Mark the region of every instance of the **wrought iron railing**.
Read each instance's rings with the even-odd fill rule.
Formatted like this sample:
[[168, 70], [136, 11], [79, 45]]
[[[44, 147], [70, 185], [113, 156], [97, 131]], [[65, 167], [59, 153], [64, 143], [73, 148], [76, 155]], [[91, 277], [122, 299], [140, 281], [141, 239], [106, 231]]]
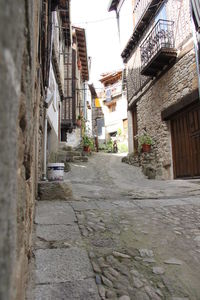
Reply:
[[175, 48], [174, 33], [174, 21], [162, 20], [160, 18], [151, 31], [140, 46], [141, 58], [141, 63], [142, 69], [148, 64], [159, 51], [161, 48], [173, 49]]

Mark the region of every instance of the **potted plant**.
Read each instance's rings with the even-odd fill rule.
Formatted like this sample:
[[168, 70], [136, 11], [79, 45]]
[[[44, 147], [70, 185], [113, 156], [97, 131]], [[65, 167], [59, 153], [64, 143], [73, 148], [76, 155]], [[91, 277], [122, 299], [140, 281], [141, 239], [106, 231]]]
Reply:
[[93, 147], [93, 142], [91, 138], [90, 138], [86, 135], [85, 135], [82, 137], [83, 149], [85, 152], [90, 152], [92, 147]]
[[82, 120], [82, 116], [80, 115], [79, 114], [76, 122], [76, 123], [78, 127], [81, 127]]
[[147, 132], [144, 132], [143, 134], [139, 136], [138, 140], [139, 144], [139, 148], [141, 151], [141, 148], [143, 152], [149, 152], [151, 150], [151, 146], [153, 142], [153, 141], [150, 135], [147, 134]]

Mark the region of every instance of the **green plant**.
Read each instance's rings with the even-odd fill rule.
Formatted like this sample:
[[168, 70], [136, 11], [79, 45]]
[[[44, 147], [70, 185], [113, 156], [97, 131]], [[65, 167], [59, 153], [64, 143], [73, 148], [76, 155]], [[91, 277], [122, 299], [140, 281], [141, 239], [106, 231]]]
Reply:
[[120, 153], [124, 153], [128, 152], [128, 147], [126, 143], [118, 143], [118, 152]]
[[112, 152], [113, 148], [113, 141], [111, 140], [107, 142], [106, 145], [106, 151], [108, 152]]
[[120, 128], [118, 128], [117, 133], [118, 136], [121, 136], [122, 134], [122, 129]]
[[82, 142], [83, 146], [88, 146], [93, 149], [94, 145], [93, 139], [89, 137], [86, 135], [85, 134], [82, 138]]
[[148, 132], [144, 132], [143, 134], [138, 136], [138, 142], [139, 150], [143, 147], [141, 146], [145, 144], [149, 145], [152, 145], [153, 141], [152, 137], [151, 136], [146, 133]]

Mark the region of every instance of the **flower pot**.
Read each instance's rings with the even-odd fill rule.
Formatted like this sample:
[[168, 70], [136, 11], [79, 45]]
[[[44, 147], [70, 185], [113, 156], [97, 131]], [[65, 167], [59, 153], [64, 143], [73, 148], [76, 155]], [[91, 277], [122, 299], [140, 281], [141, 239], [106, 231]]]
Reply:
[[145, 152], [150, 152], [151, 149], [151, 145], [147, 144], [143, 144], [142, 147], [142, 151]]
[[90, 152], [90, 146], [83, 146], [83, 150], [86, 152]]
[[81, 127], [81, 120], [79, 118], [76, 123], [78, 127]]

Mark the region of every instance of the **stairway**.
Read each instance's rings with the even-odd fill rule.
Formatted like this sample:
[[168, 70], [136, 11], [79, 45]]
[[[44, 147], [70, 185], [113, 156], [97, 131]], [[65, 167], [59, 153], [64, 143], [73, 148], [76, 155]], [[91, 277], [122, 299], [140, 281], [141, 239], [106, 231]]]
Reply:
[[62, 145], [60, 149], [58, 151], [57, 155], [60, 162], [68, 163], [73, 162], [86, 162], [88, 161], [88, 157], [84, 155], [84, 154], [81, 147], [73, 149], [71, 146]]

